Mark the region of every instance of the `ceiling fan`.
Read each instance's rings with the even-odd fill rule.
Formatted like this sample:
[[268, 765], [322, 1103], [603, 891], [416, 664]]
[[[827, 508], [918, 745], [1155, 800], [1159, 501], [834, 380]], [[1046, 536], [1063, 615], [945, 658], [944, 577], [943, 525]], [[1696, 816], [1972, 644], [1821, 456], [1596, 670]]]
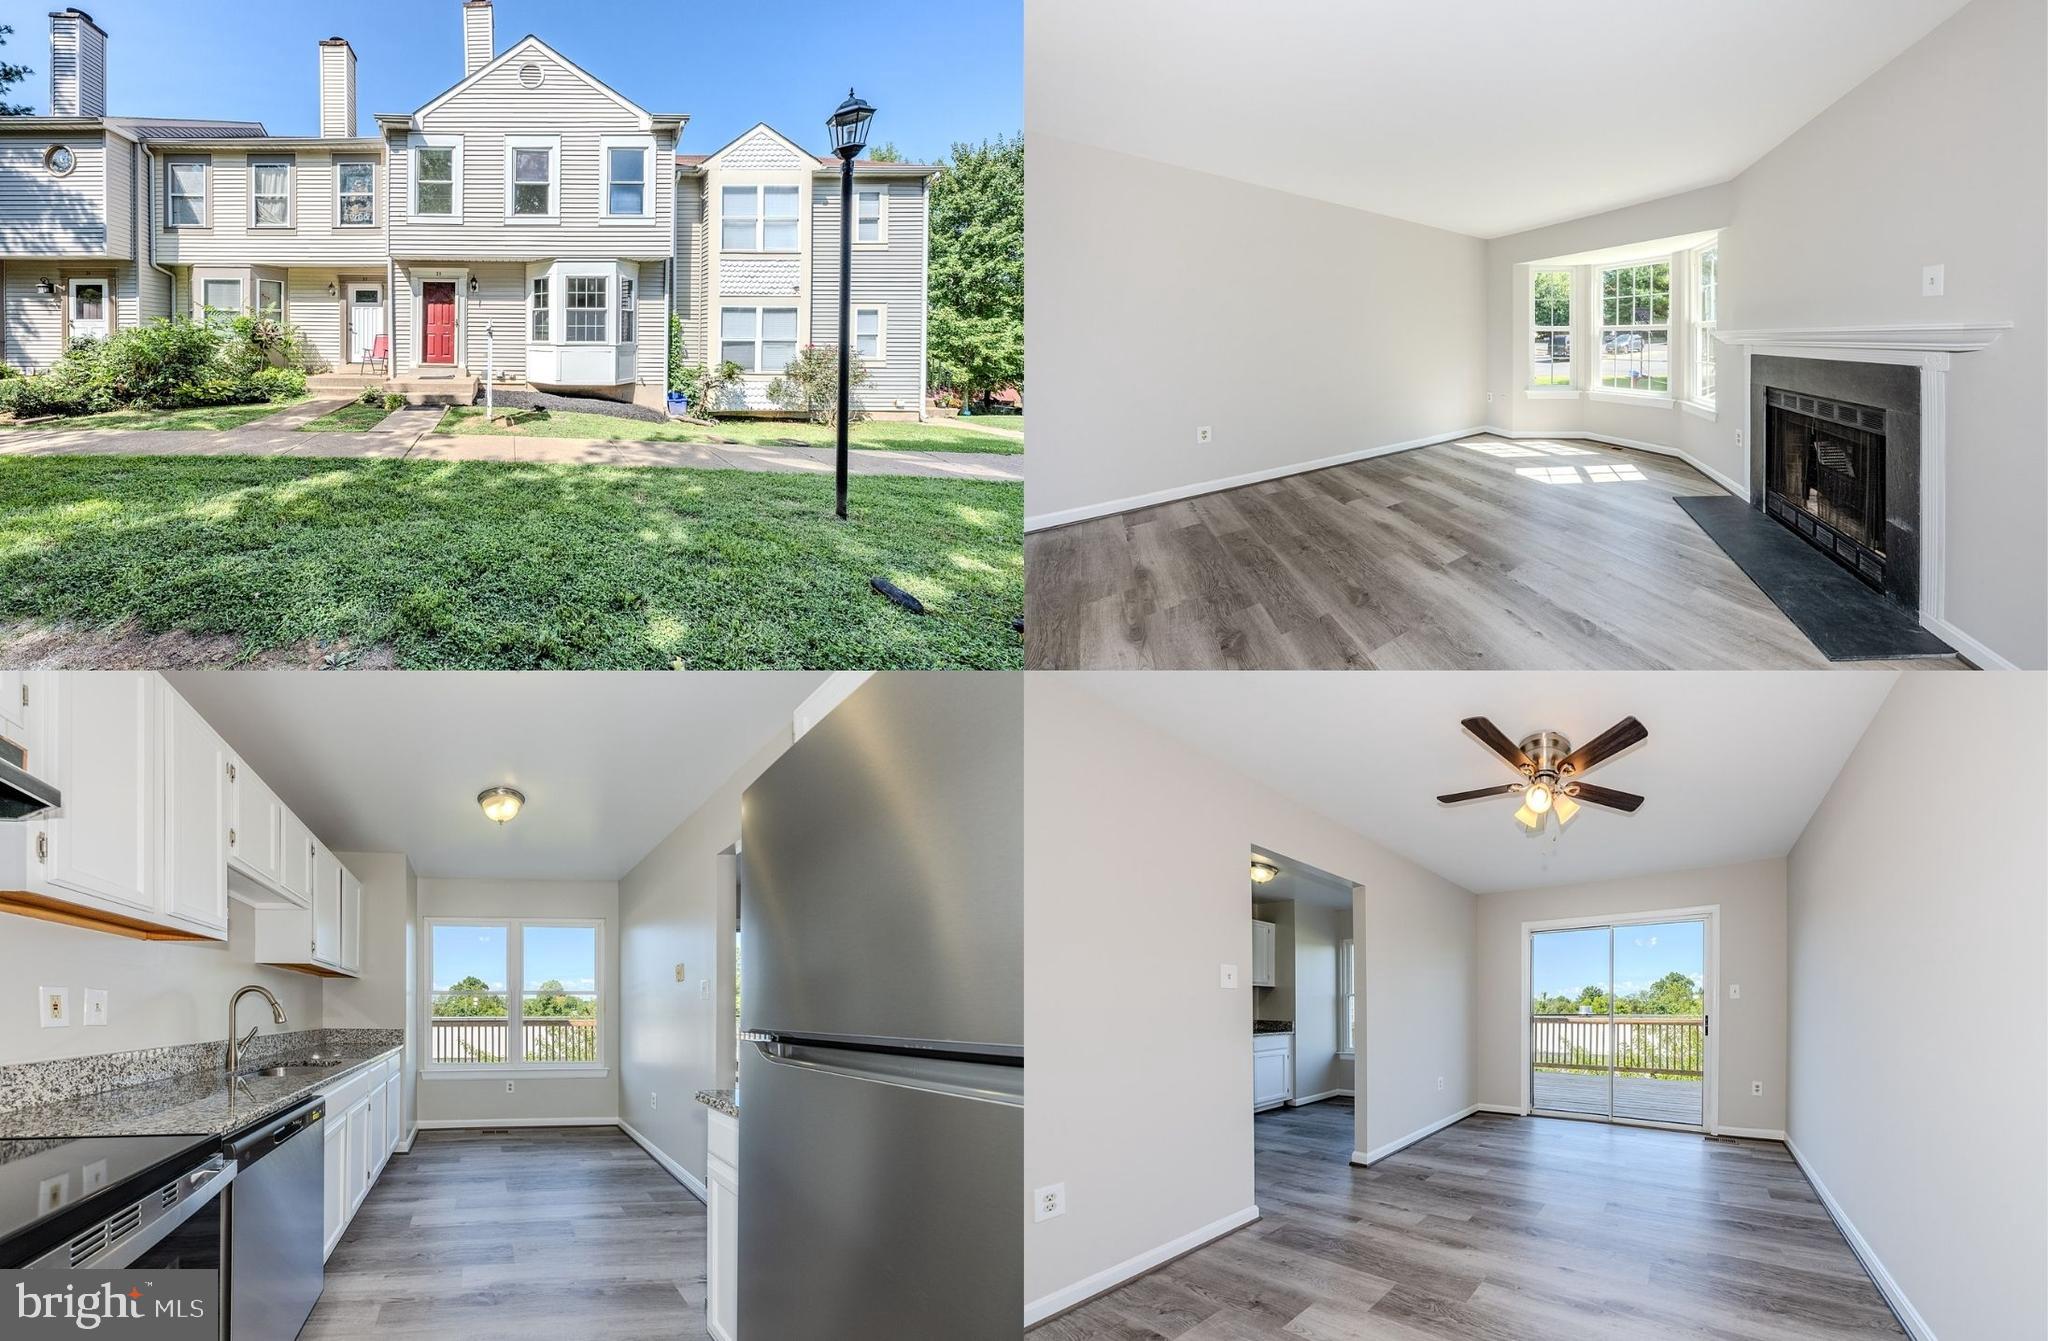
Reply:
[[1531, 837], [1542, 832], [1553, 814], [1561, 831], [1586, 803], [1633, 813], [1645, 800], [1641, 795], [1602, 787], [1580, 780], [1589, 770], [1647, 738], [1647, 730], [1631, 715], [1607, 729], [1577, 751], [1562, 734], [1548, 729], [1532, 733], [1516, 745], [1486, 717], [1464, 718], [1460, 725], [1522, 776], [1519, 781], [1498, 786], [1438, 796], [1439, 803], [1450, 805], [1500, 796], [1518, 795], [1522, 802], [1514, 817]]

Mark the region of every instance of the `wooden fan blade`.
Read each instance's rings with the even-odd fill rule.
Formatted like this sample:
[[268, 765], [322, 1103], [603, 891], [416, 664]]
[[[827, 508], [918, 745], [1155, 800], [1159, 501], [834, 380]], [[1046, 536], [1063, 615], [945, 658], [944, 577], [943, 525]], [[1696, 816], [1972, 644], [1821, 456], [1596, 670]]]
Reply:
[[1629, 716], [1612, 726], [1562, 761], [1561, 770], [1567, 775], [1582, 775], [1605, 760], [1647, 738], [1647, 731], [1635, 717]]
[[1474, 717], [1461, 720], [1461, 725], [1484, 745], [1519, 772], [1532, 774], [1534, 766], [1521, 749], [1485, 717]]
[[1456, 804], [1481, 799], [1513, 794], [1521, 789], [1515, 784], [1504, 784], [1499, 786], [1437, 796], [1438, 801], [1443, 804]]
[[1589, 783], [1573, 781], [1565, 785], [1565, 794], [1575, 800], [1625, 812], [1634, 812], [1643, 802], [1645, 798], [1637, 794], [1602, 787]]

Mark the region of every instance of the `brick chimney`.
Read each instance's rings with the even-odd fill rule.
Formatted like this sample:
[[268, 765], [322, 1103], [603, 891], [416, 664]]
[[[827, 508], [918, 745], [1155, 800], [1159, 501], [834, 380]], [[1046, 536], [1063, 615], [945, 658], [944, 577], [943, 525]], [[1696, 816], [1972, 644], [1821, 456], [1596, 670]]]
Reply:
[[101, 117], [106, 115], [105, 50], [107, 36], [87, 13], [74, 7], [51, 13], [50, 114], [54, 116]]
[[319, 134], [321, 138], [353, 138], [357, 130], [356, 84], [356, 57], [350, 43], [337, 35], [319, 42]]
[[463, 11], [464, 76], [470, 76], [490, 62], [494, 54], [493, 12], [491, 0], [465, 0]]

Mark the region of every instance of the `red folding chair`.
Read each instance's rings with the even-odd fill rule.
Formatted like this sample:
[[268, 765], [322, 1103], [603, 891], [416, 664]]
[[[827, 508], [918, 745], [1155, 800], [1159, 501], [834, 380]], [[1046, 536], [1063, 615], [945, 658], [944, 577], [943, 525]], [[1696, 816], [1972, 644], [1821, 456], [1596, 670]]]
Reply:
[[385, 376], [390, 376], [389, 347], [389, 336], [379, 335], [373, 338], [372, 346], [364, 362], [365, 373], [374, 364], [381, 362], [384, 366]]

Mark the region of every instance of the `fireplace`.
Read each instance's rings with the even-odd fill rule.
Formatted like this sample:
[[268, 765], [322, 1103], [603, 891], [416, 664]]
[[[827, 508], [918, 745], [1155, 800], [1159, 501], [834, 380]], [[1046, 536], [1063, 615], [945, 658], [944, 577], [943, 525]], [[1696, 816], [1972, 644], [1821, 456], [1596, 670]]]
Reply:
[[1886, 590], [1886, 414], [1879, 408], [1771, 387], [1765, 389], [1765, 508], [1769, 514], [1880, 592]]

